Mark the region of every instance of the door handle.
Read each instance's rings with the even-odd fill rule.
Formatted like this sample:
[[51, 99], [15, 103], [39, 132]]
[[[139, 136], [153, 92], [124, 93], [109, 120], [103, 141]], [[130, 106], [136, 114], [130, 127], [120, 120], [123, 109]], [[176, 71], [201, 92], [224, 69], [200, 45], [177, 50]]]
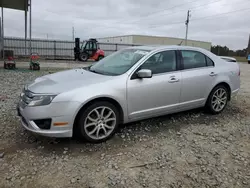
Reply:
[[178, 79], [174, 77], [170, 77], [170, 80], [167, 82], [172, 83], [179, 82], [179, 79]]
[[217, 74], [213, 72], [212, 72], [208, 75], [212, 76], [216, 76]]

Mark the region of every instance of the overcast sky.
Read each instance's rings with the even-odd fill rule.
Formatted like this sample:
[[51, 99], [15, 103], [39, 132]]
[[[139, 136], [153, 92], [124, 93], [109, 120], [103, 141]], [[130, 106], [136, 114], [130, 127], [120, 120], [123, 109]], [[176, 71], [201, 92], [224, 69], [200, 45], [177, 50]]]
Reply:
[[[187, 14], [187, 10], [191, 9], [191, 14], [188, 39], [200, 40], [212, 42], [213, 45], [217, 44], [226, 45], [233, 49], [241, 49], [247, 47], [248, 40], [250, 32], [250, 0], [32, 0], [32, 36], [38, 38], [61, 39], [72, 40], [72, 28], [74, 25], [75, 31], [75, 36], [83, 39], [132, 34], [151, 35], [185, 38], [185, 22]], [[7, 9], [4, 10], [5, 33], [6, 36], [24, 37], [24, 12]]]

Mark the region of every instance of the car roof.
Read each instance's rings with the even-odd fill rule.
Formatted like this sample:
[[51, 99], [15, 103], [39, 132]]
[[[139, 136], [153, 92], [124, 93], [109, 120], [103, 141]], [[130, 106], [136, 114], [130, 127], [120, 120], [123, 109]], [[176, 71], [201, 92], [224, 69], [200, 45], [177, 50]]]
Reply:
[[185, 46], [173, 45], [147, 45], [143, 46], [139, 46], [129, 47], [132, 49], [148, 50], [151, 51], [156, 50], [167, 49], [165, 50], [170, 49], [174, 49], [178, 50], [176, 49], [183, 50], [197, 50], [201, 51], [201, 50], [203, 51], [204, 49], [196, 47]]
[[210, 51], [207, 50], [202, 48], [196, 47], [187, 46], [173, 45], [148, 45], [146, 46], [139, 46], [129, 47], [129, 48], [141, 50], [145, 50], [149, 51], [153, 53], [156, 51], [161, 50], [191, 50], [200, 52], [204, 54], [213, 60], [213, 61], [222, 60], [221, 62], [222, 62], [226, 61], [222, 59], [221, 58]]

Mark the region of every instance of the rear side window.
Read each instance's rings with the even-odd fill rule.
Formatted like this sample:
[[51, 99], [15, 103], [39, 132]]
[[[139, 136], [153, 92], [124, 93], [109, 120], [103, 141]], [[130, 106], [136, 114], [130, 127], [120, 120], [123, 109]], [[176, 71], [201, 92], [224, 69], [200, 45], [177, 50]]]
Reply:
[[208, 57], [202, 53], [195, 51], [184, 50], [182, 51], [181, 52], [183, 60], [183, 69], [189, 69], [203, 67], [210, 66], [214, 66], [214, 62]]
[[181, 51], [181, 52], [183, 59], [183, 68], [185, 69], [189, 69], [202, 67], [206, 67], [206, 59], [205, 55], [202, 54], [202, 53], [194, 51]]

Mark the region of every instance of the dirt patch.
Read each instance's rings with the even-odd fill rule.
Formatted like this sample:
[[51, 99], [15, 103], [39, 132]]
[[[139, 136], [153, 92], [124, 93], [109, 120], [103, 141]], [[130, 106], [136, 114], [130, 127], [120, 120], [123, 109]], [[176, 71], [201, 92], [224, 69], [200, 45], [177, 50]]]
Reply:
[[1, 115], [0, 124], [0, 154], [5, 153], [0, 159], [0, 187], [86, 187], [98, 188], [103, 187], [151, 187], [198, 187], [250, 187], [250, 101], [250, 66], [246, 64], [241, 64], [241, 89], [237, 97], [231, 101], [229, 105], [223, 113], [213, 116], [205, 113], [200, 109], [146, 120], [122, 126], [119, 132], [110, 140], [104, 143], [94, 145], [71, 139], [53, 139], [42, 137], [36, 137], [23, 129], [20, 124], [19, 119], [16, 115], [15, 106], [23, 83], [34, 78], [49, 73], [41, 70], [39, 73], [29, 72], [2, 71], [0, 75], [0, 83], [1, 87], [0, 96], [4, 96], [0, 102]]

